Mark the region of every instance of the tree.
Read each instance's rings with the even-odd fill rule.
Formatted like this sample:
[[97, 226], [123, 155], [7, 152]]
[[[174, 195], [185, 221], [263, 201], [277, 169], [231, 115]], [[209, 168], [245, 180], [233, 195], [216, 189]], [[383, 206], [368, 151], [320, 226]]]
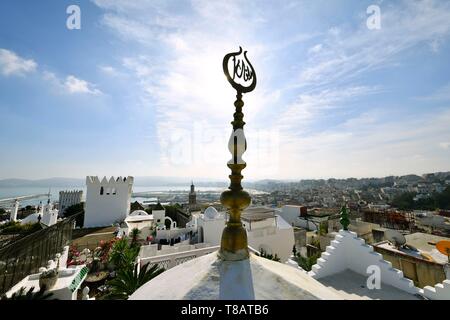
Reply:
[[328, 232], [328, 221], [324, 221], [326, 222], [321, 222], [319, 226], [319, 234], [322, 235], [326, 235]]
[[132, 269], [134, 265], [140, 249], [138, 246], [132, 246], [128, 244], [128, 241], [125, 237], [116, 241], [112, 247], [111, 252], [109, 256], [109, 261], [114, 264], [116, 270]]
[[130, 212], [132, 212], [138, 210], [143, 210], [145, 209], [138, 201], [134, 201], [136, 202], [130, 204]]
[[440, 209], [450, 209], [450, 186], [449, 186], [441, 193], [436, 196], [436, 200], [437, 204]]
[[78, 203], [80, 204], [76, 204], [69, 207], [65, 210], [64, 215], [65, 217], [69, 217], [81, 212], [82, 212], [82, 214], [76, 218], [76, 226], [79, 227], [83, 227], [84, 223], [84, 203]]
[[173, 221], [177, 221], [177, 214], [178, 208], [176, 206], [172, 206], [168, 205], [163, 208], [165, 208], [166, 216], [170, 217]]
[[6, 213], [6, 210], [4, 208], [0, 208], [0, 215], [2, 215]]
[[313, 265], [316, 264], [317, 260], [321, 255], [321, 253], [317, 253], [310, 256], [311, 257], [306, 257], [306, 258], [298, 254], [296, 259], [299, 266], [306, 271], [311, 271]]
[[433, 193], [430, 197], [419, 199], [416, 201], [413, 200], [416, 195], [417, 194], [412, 192], [403, 193], [397, 196], [392, 200], [391, 205], [401, 210], [412, 210], [416, 209], [421, 210], [450, 209], [450, 187], [447, 187], [443, 192], [439, 193]]
[[392, 200], [391, 205], [401, 210], [412, 209], [414, 206], [414, 200], [413, 200], [416, 194], [417, 193], [411, 192], [407, 192], [401, 194], [397, 196]]
[[138, 245], [138, 238], [141, 233], [141, 231], [137, 228], [133, 228], [131, 232], [131, 246], [135, 246]]
[[107, 282], [107, 285], [110, 286], [109, 293], [104, 297], [110, 299], [127, 299], [132, 294], [140, 287], [158, 275], [164, 272], [165, 268], [159, 268], [157, 264], [150, 266], [148, 262], [138, 272], [138, 264], [135, 265], [134, 268], [128, 268], [119, 270], [115, 278]]

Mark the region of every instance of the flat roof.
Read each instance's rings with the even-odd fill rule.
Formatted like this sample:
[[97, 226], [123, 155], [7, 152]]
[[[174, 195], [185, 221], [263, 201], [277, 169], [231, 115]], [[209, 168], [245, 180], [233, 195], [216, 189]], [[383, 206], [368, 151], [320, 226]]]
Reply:
[[381, 283], [381, 289], [368, 289], [366, 286], [368, 278], [348, 269], [346, 270], [317, 280], [325, 286], [343, 296], [344, 299], [353, 300], [421, 300], [421, 298], [384, 283]]
[[415, 247], [420, 250], [427, 252], [429, 252], [436, 248], [435, 246], [437, 242], [444, 240], [450, 241], [450, 238], [429, 234], [423, 233], [417, 232], [419, 233], [414, 233], [406, 235], [405, 236], [407, 243]]
[[415, 235], [406, 235], [406, 244], [416, 248], [418, 251], [413, 250], [405, 247], [397, 248], [388, 241], [386, 240], [374, 245], [375, 246], [389, 251], [406, 255], [420, 259], [426, 261], [442, 264], [448, 263], [448, 258], [437, 250], [434, 246], [427, 243], [427, 240], [437, 239], [435, 237], [446, 239], [446, 238], [430, 235], [428, 236], [433, 236], [428, 239], [427, 234], [421, 234], [426, 236], [422, 237], [420, 233], [412, 238], [408, 237]]
[[271, 218], [275, 218], [275, 210], [270, 208], [262, 207], [253, 207], [248, 209], [247, 209], [242, 213], [241, 218], [242, 220], [249, 221], [260, 221], [265, 220]]

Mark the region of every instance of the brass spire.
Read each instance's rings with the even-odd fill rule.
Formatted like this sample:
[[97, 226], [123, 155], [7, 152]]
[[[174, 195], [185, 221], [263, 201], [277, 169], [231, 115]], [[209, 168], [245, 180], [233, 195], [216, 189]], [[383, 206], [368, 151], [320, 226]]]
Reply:
[[242, 154], [246, 151], [247, 145], [243, 129], [245, 124], [243, 120], [244, 114], [241, 112], [244, 105], [242, 98], [243, 93], [251, 92], [256, 87], [256, 75], [254, 70], [246, 55], [247, 51], [242, 54], [241, 46], [239, 52], [230, 53], [225, 56], [223, 62], [223, 70], [229, 82], [237, 92], [235, 106], [234, 120], [231, 122], [233, 129], [229, 142], [229, 150], [233, 157], [226, 165], [232, 170], [229, 176], [231, 182], [229, 188], [221, 194], [221, 203], [226, 207], [229, 214], [229, 218], [226, 226], [222, 234], [221, 245], [219, 256], [224, 260], [234, 261], [247, 259], [249, 256], [246, 231], [243, 227], [241, 221], [241, 212], [251, 204], [251, 196], [244, 190], [241, 184], [242, 177], [241, 172], [246, 166], [246, 162], [242, 159]]

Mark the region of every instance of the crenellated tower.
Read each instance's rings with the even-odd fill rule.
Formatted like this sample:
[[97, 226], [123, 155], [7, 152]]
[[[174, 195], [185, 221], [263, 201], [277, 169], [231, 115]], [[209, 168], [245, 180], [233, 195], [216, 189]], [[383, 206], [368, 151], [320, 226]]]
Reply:
[[85, 212], [84, 227], [88, 227], [109, 226], [117, 222], [123, 221], [128, 216], [130, 209], [130, 205], [134, 178], [130, 176], [126, 177], [112, 177], [108, 179], [105, 177], [100, 181], [97, 176], [88, 176], [86, 179], [86, 197]]

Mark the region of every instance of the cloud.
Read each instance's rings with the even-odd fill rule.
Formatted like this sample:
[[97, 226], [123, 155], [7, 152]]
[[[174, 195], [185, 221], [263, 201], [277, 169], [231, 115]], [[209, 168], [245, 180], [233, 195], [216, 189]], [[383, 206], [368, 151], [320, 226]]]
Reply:
[[[280, 170], [280, 176], [288, 177], [295, 168], [301, 168], [302, 176], [312, 178], [323, 177], [359, 177], [382, 176], [398, 174], [422, 173], [436, 171], [448, 170], [448, 155], [436, 156], [440, 149], [446, 151], [450, 149], [450, 143], [444, 142], [450, 135], [450, 129], [448, 125], [450, 118], [450, 110], [442, 110], [434, 114], [421, 117], [413, 115], [403, 118], [401, 122], [396, 121], [396, 115], [394, 111], [387, 115], [385, 111], [375, 114], [365, 116], [366, 121], [359, 118], [350, 119], [344, 124], [315, 133], [305, 135], [292, 140], [282, 135], [281, 139], [280, 152], [288, 156], [284, 157], [283, 164]], [[420, 153], [420, 157], [416, 156]]]
[[68, 75], [70, 76], [67, 76], [65, 81], [64, 86], [70, 94], [71, 93], [83, 93], [96, 95], [101, 94], [101, 91], [95, 88], [94, 85], [84, 80], [77, 78], [72, 75]]
[[[371, 72], [403, 62], [401, 54], [421, 44], [436, 49], [450, 36], [449, 4], [433, 0], [412, 2], [406, 1], [382, 6], [382, 29], [374, 31], [366, 28], [365, 9], [357, 27], [322, 25], [324, 32], [301, 34], [302, 22], [278, 18], [287, 12], [278, 7], [256, 1], [239, 1], [215, 2], [198, 0], [185, 2], [182, 7], [171, 1], [124, 2], [116, 0], [93, 0], [105, 12], [101, 23], [125, 42], [136, 44], [136, 54], [121, 57], [122, 66], [134, 76], [142, 104], [155, 115], [156, 137], [167, 161], [165, 169], [173, 173], [201, 175], [205, 166], [171, 166], [169, 161], [171, 149], [179, 137], [193, 135], [195, 125], [228, 131], [233, 109], [234, 91], [228, 86], [220, 67], [224, 53], [232, 51], [240, 44], [246, 48], [258, 74], [258, 89], [244, 97], [246, 127], [249, 143], [248, 158], [252, 158], [251, 152], [265, 147], [252, 142], [260, 128], [278, 131], [280, 156], [284, 160], [279, 177], [291, 177], [300, 173], [350, 175], [352, 166], [358, 174], [365, 170], [375, 175], [390, 169], [401, 170], [409, 169], [403, 164], [417, 153], [417, 146], [430, 152], [410, 170], [418, 169], [425, 163], [438, 168], [441, 158], [429, 159], [437, 150], [437, 144], [447, 132], [444, 126], [433, 128], [432, 123], [436, 118], [422, 117], [418, 123], [413, 119], [404, 120], [403, 114], [388, 118], [390, 109], [380, 107], [378, 112], [368, 112], [371, 96], [388, 90], [371, 78]], [[208, 147], [211, 155], [220, 161], [228, 159], [227, 151], [221, 143], [211, 143]], [[320, 123], [325, 119], [332, 118], [340, 113], [346, 115], [328, 127]], [[248, 173], [264, 176], [266, 171], [248, 165]], [[363, 100], [360, 111], [350, 112], [350, 104]], [[372, 160], [381, 154], [385, 160], [376, 163]], [[428, 131], [412, 130], [423, 125]], [[299, 2], [298, 10], [302, 11], [304, 5]], [[287, 25], [293, 26], [294, 31], [288, 29]], [[213, 170], [224, 167], [218, 164]], [[417, 133], [426, 134], [426, 139]]]
[[382, 6], [381, 16], [382, 20], [382, 30], [369, 30], [365, 25], [365, 20], [361, 19], [361, 24], [357, 29], [347, 30], [336, 27], [331, 28], [328, 35], [321, 40], [324, 46], [319, 54], [312, 55], [300, 72], [299, 80], [300, 86], [334, 84], [350, 80], [374, 70], [390, 66], [401, 53], [423, 43], [430, 45], [433, 51], [437, 52], [439, 46], [450, 34], [450, 21], [449, 17], [450, 3], [431, 0], [425, 1], [400, 1], [398, 5]]
[[34, 60], [30, 59], [25, 59], [19, 56], [15, 53], [11, 51], [6, 49], [0, 48], [0, 73], [6, 76], [15, 75], [23, 75], [35, 71], [38, 65]]
[[44, 79], [50, 82], [55, 86], [61, 89], [66, 93], [71, 94], [82, 94], [99, 95], [103, 93], [95, 87], [95, 85], [88, 82], [86, 80], [80, 79], [72, 75], [68, 75], [63, 80], [59, 78], [53, 73], [48, 71], [44, 71], [43, 76]]
[[422, 97], [418, 97], [416, 98], [417, 100], [426, 101], [450, 101], [450, 83], [448, 84], [443, 86], [434, 91], [433, 93], [427, 96]]
[[293, 132], [292, 140], [297, 135], [301, 135], [303, 131], [299, 128], [305, 128], [312, 121], [320, 118], [336, 109], [345, 108], [351, 102], [362, 97], [380, 93], [381, 89], [377, 87], [359, 86], [354, 86], [343, 89], [339, 87], [321, 90], [310, 93], [303, 93], [299, 95], [294, 102], [286, 106], [283, 112], [282, 111], [273, 123], [280, 128], [284, 128], [286, 131]]
[[309, 49], [308, 52], [311, 54], [318, 53], [322, 50], [323, 46], [322, 44], [318, 44], [314, 46]]
[[115, 77], [121, 74], [117, 69], [111, 66], [108, 66], [102, 65], [98, 67], [100, 71], [106, 75]]

